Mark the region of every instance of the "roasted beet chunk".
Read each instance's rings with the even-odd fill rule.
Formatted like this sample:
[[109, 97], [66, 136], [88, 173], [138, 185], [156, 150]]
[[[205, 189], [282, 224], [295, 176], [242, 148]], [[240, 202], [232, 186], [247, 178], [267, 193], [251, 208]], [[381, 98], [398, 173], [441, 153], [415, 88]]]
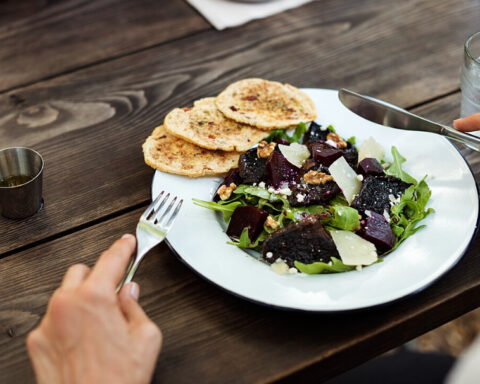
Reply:
[[332, 163], [343, 155], [342, 151], [327, 144], [323, 143], [310, 143], [308, 147], [312, 155], [313, 160], [321, 164], [329, 167]]
[[294, 260], [307, 264], [319, 261], [325, 262], [329, 262], [332, 257], [339, 257], [337, 250], [330, 236], [326, 231], [320, 222], [309, 217], [307, 220], [289, 225], [275, 232], [265, 240], [262, 251], [263, 257], [267, 262], [272, 263], [279, 258], [283, 259], [290, 267], [294, 267]]
[[340, 189], [334, 181], [330, 181], [323, 185], [297, 184], [290, 188], [292, 193], [288, 198], [291, 206], [295, 207], [302, 206], [306, 206], [326, 203], [332, 199], [338, 194], [340, 193]]
[[384, 175], [384, 171], [382, 166], [378, 160], [374, 158], [364, 158], [363, 160], [359, 162], [357, 169], [357, 173], [361, 174], [365, 176], [370, 175], [379, 176]]
[[327, 134], [331, 131], [327, 129], [326, 128], [322, 129], [321, 125], [318, 124], [314, 122], [312, 122], [309, 127], [303, 138], [303, 143], [306, 144], [316, 142], [323, 142], [327, 140]]
[[237, 207], [233, 213], [228, 227], [226, 232], [229, 237], [233, 239], [239, 239], [244, 228], [248, 228], [249, 237], [252, 242], [254, 242], [263, 229], [263, 225], [269, 213], [258, 208], [249, 205], [243, 206]]
[[347, 148], [343, 149], [342, 148], [343, 156], [347, 162], [351, 167], [355, 169], [356, 166], [358, 161], [358, 153], [354, 145], [349, 142], [347, 142]]
[[399, 197], [410, 185], [410, 184], [404, 182], [400, 179], [392, 176], [367, 176], [364, 180], [360, 191], [352, 203], [352, 207], [356, 209], [363, 214], [368, 210], [383, 214], [384, 210], [390, 213], [391, 204], [390, 196], [391, 195], [395, 198]]
[[[217, 191], [220, 186], [225, 185], [230, 186], [231, 183], [233, 183], [238, 186], [238, 185], [242, 184], [242, 179], [240, 178], [239, 171], [238, 169], [233, 169], [229, 171], [222, 183], [218, 186]], [[216, 202], [220, 200], [220, 198], [217, 192], [216, 191], [213, 200], [214, 201]]]
[[268, 172], [270, 183], [274, 188], [278, 188], [284, 183], [293, 183], [298, 179], [301, 169], [292, 164], [278, 151], [274, 151], [270, 156], [267, 161], [266, 166]]
[[262, 158], [258, 158], [256, 148], [252, 148], [242, 155], [241, 156], [239, 162], [239, 174], [244, 183], [247, 184], [259, 183], [259, 182], [268, 180], [268, 174], [266, 164], [267, 159]]
[[395, 241], [395, 237], [385, 217], [384, 216], [370, 210], [366, 215], [365, 223], [360, 233], [361, 236], [375, 245], [379, 253], [384, 253], [393, 248]]

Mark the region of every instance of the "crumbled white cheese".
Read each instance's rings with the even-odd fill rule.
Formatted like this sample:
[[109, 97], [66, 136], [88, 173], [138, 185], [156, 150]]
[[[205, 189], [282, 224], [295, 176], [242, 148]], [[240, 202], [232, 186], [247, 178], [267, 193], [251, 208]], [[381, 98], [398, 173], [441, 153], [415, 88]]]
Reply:
[[363, 175], [360, 174], [356, 176], [357, 180], [362, 181], [363, 181], [364, 178]]
[[273, 257], [273, 253], [271, 252], [267, 252], [266, 254], [266, 258], [270, 258], [269, 259]]
[[297, 268], [291, 267], [293, 268], [289, 268], [288, 273], [291, 274], [297, 274], [298, 272]]
[[326, 131], [327, 130], [327, 126], [320, 126], [320, 130], [322, 131]]
[[283, 194], [281, 195], [290, 196], [292, 194], [291, 190], [287, 187], [289, 186], [285, 186], [283, 187], [276, 192], [279, 194]]
[[305, 199], [305, 195], [304, 195], [300, 193], [299, 192], [296, 196], [297, 202], [302, 203], [304, 200]]
[[273, 187], [269, 187], [268, 190], [268, 192], [273, 193], [277, 192], [276, 191]]
[[258, 186], [261, 188], [265, 188], [265, 184], [263, 181], [259, 183]]
[[390, 216], [387, 210], [385, 209], [383, 213], [383, 215], [388, 223], [389, 221], [390, 223]]
[[326, 143], [327, 144], [331, 146], [336, 148], [338, 147], [337, 143], [332, 140], [327, 140]]

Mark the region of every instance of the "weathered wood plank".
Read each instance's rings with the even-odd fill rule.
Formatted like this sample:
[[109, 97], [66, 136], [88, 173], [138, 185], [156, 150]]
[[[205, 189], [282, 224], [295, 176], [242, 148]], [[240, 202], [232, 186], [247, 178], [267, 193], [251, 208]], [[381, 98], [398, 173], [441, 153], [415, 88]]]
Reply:
[[231, 81], [248, 76], [258, 76], [287, 81], [299, 86], [335, 88], [345, 86], [407, 106], [458, 88], [458, 68], [462, 59], [462, 41], [479, 19], [480, 5], [474, 1], [402, 2], [365, 0], [353, 3], [348, 1], [313, 2], [306, 6], [232, 30], [222, 32], [208, 31], [133, 55], [37, 84], [0, 96], [0, 146], [27, 145], [37, 148], [46, 157], [45, 189], [46, 209], [29, 220], [14, 222], [0, 219], [0, 252], [5, 252], [62, 232], [148, 200], [152, 171], [143, 165], [140, 146], [144, 139], [172, 107], [186, 105], [198, 98], [216, 94]]
[[[198, 278], [174, 256], [165, 245], [159, 246], [146, 258], [136, 277], [142, 288], [141, 302], [147, 312], [162, 329], [165, 337], [164, 348], [157, 365], [155, 382], [195, 383], [230, 382], [267, 382], [298, 372], [293, 378], [304, 378], [302, 368], [315, 373], [318, 382], [346, 370], [476, 307], [480, 304], [479, 248], [480, 238], [477, 237], [468, 253], [453, 270], [428, 289], [408, 299], [383, 307], [353, 313], [328, 315], [281, 311], [252, 304], [230, 295]], [[37, 323], [44, 312], [48, 298], [59, 283], [64, 272], [69, 265], [80, 262], [93, 265], [98, 253], [124, 232], [133, 232], [140, 209], [120, 217], [0, 260], [2, 283], [0, 287], [0, 349], [0, 382], [5, 383], [34, 382], [24, 345], [25, 336]]]
[[120, 1], [114, 0], [99, 0], [95, 1], [75, 0], [52, 2], [32, 0], [28, 1], [0, 1], [0, 91], [36, 81], [116, 56], [122, 55], [199, 31], [212, 28], [205, 20], [182, 0], [159, 1], [155, 0]]

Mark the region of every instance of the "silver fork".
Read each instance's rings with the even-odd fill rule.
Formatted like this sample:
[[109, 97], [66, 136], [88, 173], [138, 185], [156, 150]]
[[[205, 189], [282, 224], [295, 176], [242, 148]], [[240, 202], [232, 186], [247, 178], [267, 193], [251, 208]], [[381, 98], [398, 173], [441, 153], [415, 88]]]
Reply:
[[166, 205], [170, 197], [170, 193], [165, 194], [163, 190], [141, 216], [136, 228], [137, 246], [137, 252], [135, 258], [131, 261], [124, 278], [117, 288], [117, 292], [126, 284], [130, 282], [144, 257], [152, 248], [163, 241], [171, 228], [179, 212], [183, 202], [182, 198], [178, 201], [177, 196], [174, 196], [169, 205]]

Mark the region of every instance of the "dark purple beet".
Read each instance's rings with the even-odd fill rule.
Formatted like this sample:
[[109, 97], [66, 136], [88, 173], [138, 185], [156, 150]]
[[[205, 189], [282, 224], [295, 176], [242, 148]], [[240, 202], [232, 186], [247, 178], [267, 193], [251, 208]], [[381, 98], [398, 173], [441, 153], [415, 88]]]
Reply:
[[300, 168], [299, 168], [292, 164], [278, 151], [273, 151], [266, 163], [267, 170], [269, 175], [270, 183], [274, 188], [279, 188], [282, 184], [286, 182], [290, 183], [296, 181], [300, 173]]
[[323, 142], [327, 140], [327, 136], [331, 131], [314, 122], [312, 122], [309, 127], [303, 138], [303, 143], [306, 144], [316, 142]]
[[237, 207], [233, 213], [226, 232], [228, 236], [235, 240], [239, 238], [244, 228], [248, 228], [249, 237], [252, 242], [254, 242], [263, 229], [263, 225], [269, 213], [253, 206], [247, 205], [245, 206]]
[[310, 151], [313, 159], [321, 164], [329, 167], [332, 163], [343, 155], [342, 151], [327, 144], [323, 143], [316, 142], [308, 145]]
[[395, 237], [387, 221], [384, 216], [377, 213], [373, 211], [369, 211], [370, 216], [366, 215], [365, 224], [360, 232], [360, 236], [374, 244], [379, 252], [379, 253], [383, 253], [393, 248], [395, 241]]
[[379, 176], [384, 174], [384, 171], [382, 166], [377, 159], [373, 158], [365, 158], [359, 162], [357, 169], [357, 173], [364, 175], [370, 175]]
[[[242, 180], [239, 174], [239, 170], [237, 169], [233, 169], [229, 171], [229, 172], [226, 176], [221, 184], [217, 187], [217, 192], [220, 187], [220, 186], [225, 185], [230, 186], [231, 182], [238, 186], [242, 184]], [[221, 199], [216, 191], [215, 194], [213, 198], [213, 201], [217, 202]]]
[[274, 140], [273, 140], [275, 143], [289, 146], [291, 143], [288, 141], [282, 138], [274, 138]]

